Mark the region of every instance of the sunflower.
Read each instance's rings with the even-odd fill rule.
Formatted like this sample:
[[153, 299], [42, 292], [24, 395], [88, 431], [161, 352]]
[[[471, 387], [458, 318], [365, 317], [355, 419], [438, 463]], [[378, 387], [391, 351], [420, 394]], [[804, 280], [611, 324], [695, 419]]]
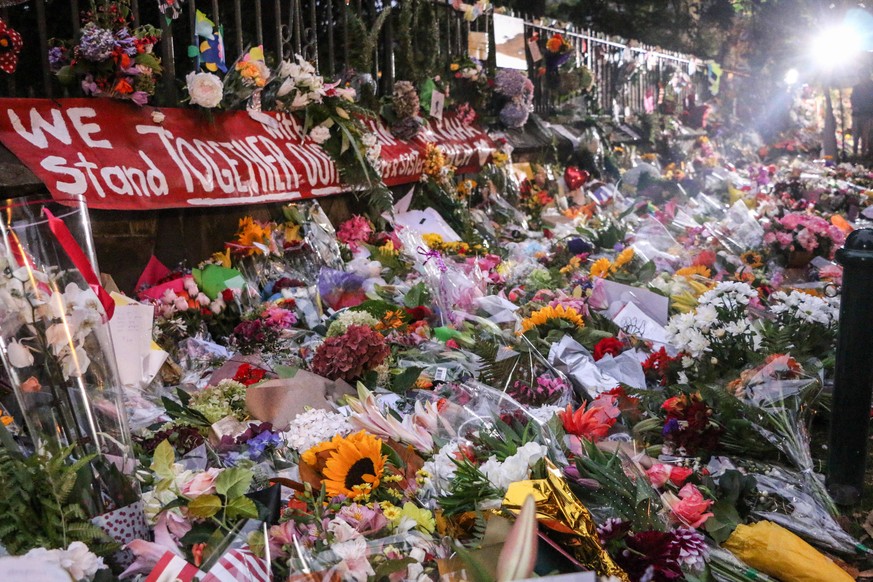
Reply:
[[688, 277], [699, 276], [707, 278], [711, 278], [711, 271], [706, 266], [700, 265], [694, 265], [686, 267], [677, 270], [675, 274], [679, 276]]
[[327, 494], [333, 497], [340, 495], [345, 495], [349, 497], [356, 497], [362, 492], [378, 486], [384, 472], [386, 457], [381, 454], [382, 446], [382, 440], [367, 434], [364, 430], [344, 438], [335, 439], [335, 448], [326, 463], [323, 472], [325, 486]]
[[268, 225], [262, 225], [254, 221], [252, 217], [247, 217], [240, 219], [239, 228], [237, 235], [238, 239], [236, 243], [248, 249], [248, 254], [262, 254], [262, 250], [255, 246], [255, 243], [264, 244], [266, 243], [270, 234], [271, 230]]
[[746, 265], [751, 268], [758, 268], [763, 267], [763, 258], [761, 254], [753, 251], [748, 251], [741, 254], [740, 257], [741, 261]]
[[574, 324], [578, 327], [584, 327], [585, 323], [578, 311], [571, 307], [566, 307], [559, 305], [558, 307], [546, 306], [534, 312], [522, 321], [522, 330], [525, 332], [556, 319], [562, 319]]
[[590, 276], [595, 277], [605, 278], [609, 274], [612, 264], [608, 259], [604, 257], [599, 259], [594, 262], [590, 269]]
[[623, 266], [630, 262], [634, 258], [635, 254], [633, 247], [627, 247], [619, 253], [611, 267], [612, 271], [616, 271]]

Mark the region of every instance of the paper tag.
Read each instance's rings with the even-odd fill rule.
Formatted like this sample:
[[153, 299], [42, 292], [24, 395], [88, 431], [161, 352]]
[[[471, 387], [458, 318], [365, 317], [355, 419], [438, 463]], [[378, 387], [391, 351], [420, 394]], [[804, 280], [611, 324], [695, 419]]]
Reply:
[[444, 367], [438, 367], [434, 375], [434, 381], [441, 382], [446, 380], [448, 370]]
[[538, 44], [537, 40], [531, 38], [528, 42], [528, 46], [531, 56], [533, 62], [536, 63], [543, 59], [541, 51]]
[[432, 93], [430, 107], [430, 115], [435, 118], [442, 119], [445, 100], [445, 95], [441, 92], [434, 90]]

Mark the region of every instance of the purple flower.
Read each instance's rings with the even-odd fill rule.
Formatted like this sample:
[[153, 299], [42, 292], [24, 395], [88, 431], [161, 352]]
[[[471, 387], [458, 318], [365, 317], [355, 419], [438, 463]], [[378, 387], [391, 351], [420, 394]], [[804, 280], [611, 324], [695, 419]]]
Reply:
[[57, 73], [60, 69], [68, 64], [67, 52], [65, 48], [56, 46], [49, 49], [48, 58], [51, 72]]
[[505, 105], [500, 112], [499, 116], [502, 123], [509, 128], [520, 128], [524, 126], [528, 119], [530, 112], [530, 108], [526, 103], [513, 100]]
[[497, 72], [494, 79], [495, 87], [495, 91], [508, 98], [522, 97], [526, 90], [526, 86], [529, 80], [524, 74], [514, 70], [502, 69]]
[[346, 307], [353, 307], [360, 304], [365, 298], [363, 287], [364, 279], [356, 274], [324, 268], [319, 272], [318, 289], [323, 300], [332, 308], [336, 310]]
[[384, 516], [379, 505], [375, 504], [372, 509], [364, 505], [354, 503], [344, 507], [337, 513], [337, 517], [344, 521], [357, 531], [364, 535], [372, 535], [382, 530], [387, 524], [387, 520]]
[[94, 81], [93, 76], [91, 75], [86, 75], [86, 77], [82, 80], [81, 85], [84, 93], [87, 95], [97, 96], [101, 94], [102, 92]]
[[674, 418], [670, 418], [664, 425], [662, 434], [665, 436], [669, 435], [680, 430], [680, 428], [678, 420]]
[[131, 95], [130, 100], [134, 103], [139, 106], [143, 106], [148, 102], [149, 96], [146, 92], [142, 91], [136, 91]]
[[111, 30], [104, 29], [100, 28], [93, 23], [88, 23], [82, 30], [82, 35], [77, 52], [80, 57], [90, 61], [99, 62], [109, 58], [116, 46], [116, 39]]
[[135, 43], [136, 39], [131, 34], [129, 29], [125, 27], [118, 30], [115, 34], [115, 45], [125, 53], [130, 56], [135, 56], [137, 53], [136, 45]]
[[268, 431], [264, 431], [247, 442], [249, 456], [253, 459], [257, 459], [261, 457], [267, 449], [274, 450], [282, 445], [282, 440], [279, 434]]

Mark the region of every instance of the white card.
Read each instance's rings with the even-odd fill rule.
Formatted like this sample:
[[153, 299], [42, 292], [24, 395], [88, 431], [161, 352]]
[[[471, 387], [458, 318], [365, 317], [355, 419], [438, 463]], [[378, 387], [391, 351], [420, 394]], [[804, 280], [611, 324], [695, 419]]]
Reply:
[[434, 90], [432, 94], [430, 106], [430, 115], [435, 118], [439, 119], [443, 119], [443, 112], [445, 101], [445, 95], [441, 92]]
[[647, 340], [662, 344], [668, 344], [664, 327], [659, 324], [645, 313], [634, 303], [630, 302], [613, 318], [613, 322], [623, 330], [627, 332]]
[[144, 373], [144, 361], [148, 356], [150, 349], [154, 310], [153, 306], [134, 303], [124, 305], [117, 305], [113, 317], [109, 323], [120, 379], [124, 386], [138, 386], [143, 379]]

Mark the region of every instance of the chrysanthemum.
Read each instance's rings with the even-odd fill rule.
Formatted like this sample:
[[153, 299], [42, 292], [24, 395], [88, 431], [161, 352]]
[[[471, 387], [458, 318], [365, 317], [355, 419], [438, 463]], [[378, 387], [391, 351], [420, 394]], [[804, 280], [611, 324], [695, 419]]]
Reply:
[[609, 274], [612, 264], [608, 259], [604, 257], [599, 259], [594, 262], [590, 269], [590, 275], [593, 277], [597, 277], [604, 278]]
[[546, 306], [534, 312], [527, 318], [522, 321], [522, 330], [526, 332], [536, 327], [547, 323], [555, 319], [562, 319], [574, 324], [578, 327], [584, 327], [584, 321], [579, 312], [572, 308], [560, 305], [556, 307]]
[[635, 257], [635, 252], [633, 247], [627, 247], [619, 253], [612, 265], [612, 270], [615, 271], [631, 261]]
[[382, 440], [361, 431], [344, 438], [334, 439], [335, 448], [326, 463], [323, 472], [325, 486], [327, 494], [331, 497], [342, 495], [353, 497], [357, 496], [363, 489], [374, 488], [378, 486], [383, 475], [386, 457], [381, 454], [382, 446]]
[[706, 266], [700, 265], [694, 265], [692, 266], [685, 267], [676, 271], [675, 275], [686, 277], [700, 276], [706, 278], [711, 278], [711, 271]]

